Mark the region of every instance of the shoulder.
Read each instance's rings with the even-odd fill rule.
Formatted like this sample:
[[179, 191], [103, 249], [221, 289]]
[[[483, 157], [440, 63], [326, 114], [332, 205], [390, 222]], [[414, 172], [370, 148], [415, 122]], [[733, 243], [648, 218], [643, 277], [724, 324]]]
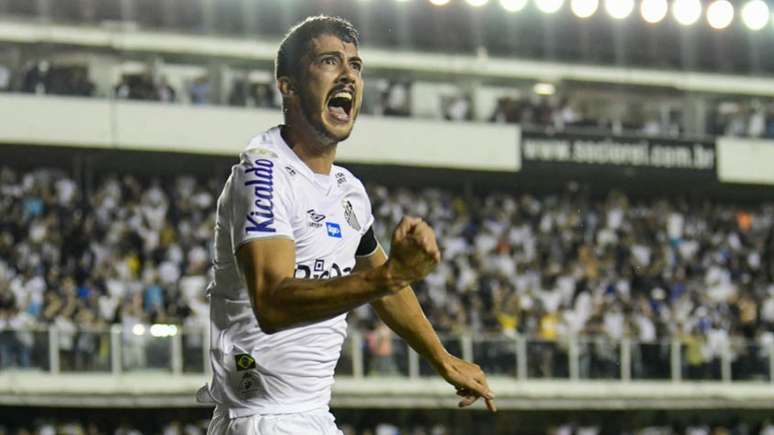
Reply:
[[258, 160], [268, 160], [275, 164], [281, 163], [282, 157], [279, 151], [276, 138], [277, 134], [277, 128], [275, 127], [259, 134], [252, 138], [245, 149], [240, 155], [240, 163], [244, 164]]

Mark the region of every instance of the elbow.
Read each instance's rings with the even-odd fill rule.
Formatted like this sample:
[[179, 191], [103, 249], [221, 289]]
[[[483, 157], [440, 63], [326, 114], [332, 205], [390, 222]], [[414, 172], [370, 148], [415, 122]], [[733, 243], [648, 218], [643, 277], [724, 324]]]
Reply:
[[254, 313], [259, 327], [262, 332], [268, 335], [274, 334], [284, 329], [282, 326], [282, 322], [278, 319], [277, 313], [270, 312], [258, 312], [257, 309]]
[[273, 319], [269, 313], [259, 313], [257, 310], [253, 313], [255, 314], [255, 318], [258, 322], [258, 326], [264, 334], [274, 334], [280, 330], [279, 326], [277, 325], [277, 321]]

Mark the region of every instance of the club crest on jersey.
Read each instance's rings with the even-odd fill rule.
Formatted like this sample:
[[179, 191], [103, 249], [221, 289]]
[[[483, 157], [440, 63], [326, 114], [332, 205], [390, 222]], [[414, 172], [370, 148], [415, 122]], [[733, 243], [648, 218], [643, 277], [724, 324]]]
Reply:
[[320, 213], [315, 212], [314, 209], [309, 209], [311, 210], [307, 210], [307, 214], [310, 220], [309, 225], [311, 227], [318, 228], [322, 226], [321, 222], [325, 219], [325, 215]]
[[326, 222], [326, 227], [328, 236], [334, 238], [342, 238], [342, 234], [340, 225], [339, 224], [330, 222]]
[[274, 164], [271, 160], [263, 159], [256, 159], [253, 165], [244, 170], [247, 179], [244, 183], [244, 186], [253, 190], [253, 204], [252, 211], [248, 212], [246, 216], [247, 224], [244, 230], [249, 233], [252, 232], [273, 233], [277, 231], [274, 227], [273, 200], [273, 170]]
[[361, 226], [354, 211], [353, 207], [350, 201], [346, 199], [342, 201], [342, 205], [344, 209], [345, 218], [347, 222], [351, 227], [357, 231], [361, 231]]

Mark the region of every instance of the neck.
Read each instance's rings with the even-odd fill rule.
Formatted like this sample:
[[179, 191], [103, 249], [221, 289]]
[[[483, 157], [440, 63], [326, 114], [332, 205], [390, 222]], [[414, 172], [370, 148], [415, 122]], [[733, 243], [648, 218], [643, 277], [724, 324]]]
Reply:
[[303, 130], [298, 128], [292, 128], [286, 124], [281, 127], [281, 134], [286, 143], [290, 146], [292, 150], [313, 172], [328, 175], [330, 171], [336, 156], [337, 143], [326, 144], [322, 143], [315, 137], [314, 133], [308, 132], [306, 135]]

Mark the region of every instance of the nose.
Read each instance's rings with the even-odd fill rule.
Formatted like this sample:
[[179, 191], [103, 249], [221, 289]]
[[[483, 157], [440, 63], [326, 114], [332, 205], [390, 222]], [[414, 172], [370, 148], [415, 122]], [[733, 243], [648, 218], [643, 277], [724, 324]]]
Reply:
[[356, 72], [352, 66], [348, 63], [344, 63], [344, 65], [342, 68], [341, 73], [338, 78], [338, 81], [345, 83], [349, 83], [350, 84], [355, 83], [357, 77]]

